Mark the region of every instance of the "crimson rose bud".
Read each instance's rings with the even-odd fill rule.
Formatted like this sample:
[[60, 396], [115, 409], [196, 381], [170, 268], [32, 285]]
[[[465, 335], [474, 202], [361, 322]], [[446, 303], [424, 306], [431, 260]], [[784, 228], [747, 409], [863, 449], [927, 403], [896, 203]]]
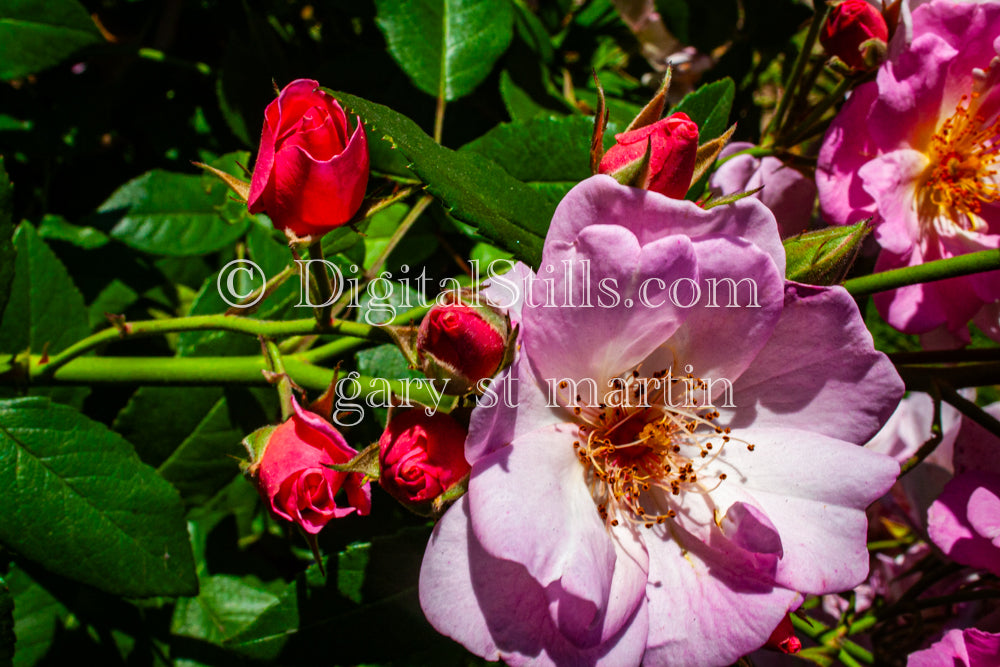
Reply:
[[845, 0], [832, 8], [819, 38], [821, 43], [828, 53], [837, 57], [853, 69], [867, 69], [869, 65], [866, 61], [863, 46], [864, 42], [874, 39], [887, 42], [889, 35], [887, 24], [882, 14], [875, 7], [864, 0]]
[[356, 119], [356, 128], [350, 132], [345, 112], [333, 97], [320, 89], [317, 81], [301, 79], [291, 82], [266, 109], [260, 145], [249, 192], [248, 207], [251, 213], [266, 213], [277, 229], [288, 229], [297, 236], [321, 235], [349, 221], [361, 206], [369, 175], [369, 158], [366, 135], [360, 119]]
[[684, 112], [678, 112], [649, 125], [615, 135], [616, 144], [605, 153], [599, 164], [599, 173], [614, 175], [618, 172], [627, 169], [643, 159], [649, 143], [651, 152], [647, 183], [637, 184], [644, 189], [655, 191], [675, 199], [684, 198], [690, 186], [695, 167], [698, 145], [699, 128]]
[[473, 389], [480, 380], [491, 377], [499, 370], [507, 355], [510, 335], [509, 321], [488, 305], [474, 306], [458, 300], [442, 305], [435, 305], [426, 315], [420, 325], [417, 337], [417, 356], [423, 370], [430, 378], [449, 381], [443, 391], [452, 394], [463, 394]]
[[[356, 453], [333, 426], [318, 415], [304, 410], [293, 400], [294, 414], [282, 424], [263, 431], [262, 451], [254, 452], [249, 437], [247, 445], [254, 459], [248, 469], [256, 478], [259, 490], [275, 514], [298, 525], [309, 534], [317, 534], [331, 519], [343, 517], [355, 511], [361, 516], [370, 512], [370, 485], [362, 482], [362, 473], [349, 473], [333, 471], [328, 465], [347, 463]], [[340, 507], [334, 499], [342, 486], [346, 491], [347, 507]]]
[[427, 510], [431, 502], [458, 482], [471, 470], [464, 456], [465, 429], [449, 415], [442, 413], [427, 414], [423, 409], [411, 409], [395, 414], [388, 424], [379, 441], [380, 483], [384, 489], [403, 504], [417, 511]]
[[794, 635], [794, 628], [787, 613], [782, 620], [772, 633], [764, 647], [765, 648], [788, 654], [794, 654], [800, 651], [802, 646], [801, 641]]

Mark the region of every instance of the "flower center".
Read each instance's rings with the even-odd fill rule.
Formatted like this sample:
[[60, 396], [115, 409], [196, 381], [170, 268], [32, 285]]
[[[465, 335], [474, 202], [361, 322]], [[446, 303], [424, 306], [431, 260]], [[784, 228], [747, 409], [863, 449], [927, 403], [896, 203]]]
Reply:
[[1000, 160], [1000, 117], [988, 124], [983, 116], [973, 112], [980, 93], [974, 92], [970, 103], [969, 96], [962, 96], [954, 114], [943, 123], [931, 140], [932, 159], [920, 192], [921, 210], [930, 219], [947, 218], [967, 230], [976, 231], [985, 224], [979, 216], [983, 203], [991, 203], [1000, 200], [1000, 191], [995, 180], [997, 164]]
[[[639, 378], [636, 374], [620, 382], [617, 405], [572, 406], [579, 425], [579, 438], [573, 445], [576, 455], [585, 469], [587, 482], [601, 518], [610, 526], [618, 526], [620, 519], [651, 528], [676, 517], [687, 491], [706, 495], [717, 488], [728, 476], [722, 472], [709, 473], [706, 469], [721, 453], [728, 442], [739, 441], [753, 452], [755, 446], [733, 437], [728, 427], [720, 427], [715, 422], [721, 415], [712, 405], [701, 405], [688, 393], [681, 408], [673, 405], [667, 387], [680, 381], [704, 394], [707, 383], [689, 375], [685, 378], [672, 378], [665, 369], [649, 378]], [[630, 403], [620, 400], [623, 396], [635, 399]]]

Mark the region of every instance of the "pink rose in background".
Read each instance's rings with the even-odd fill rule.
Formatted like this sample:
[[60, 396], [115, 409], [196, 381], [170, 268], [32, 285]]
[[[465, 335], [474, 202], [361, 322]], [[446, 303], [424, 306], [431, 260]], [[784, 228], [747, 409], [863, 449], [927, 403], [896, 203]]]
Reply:
[[973, 628], [963, 630], [955, 629], [946, 633], [942, 639], [927, 649], [910, 654], [906, 667], [996, 667], [1000, 662], [1000, 634], [989, 633]]
[[[318, 415], [303, 409], [293, 400], [294, 414], [271, 433], [261, 457], [254, 467], [260, 491], [275, 514], [298, 525], [309, 534], [318, 533], [331, 519], [340, 518], [357, 511], [360, 516], [370, 513], [370, 485], [362, 482], [362, 474], [333, 471], [328, 465], [346, 463], [357, 453], [331, 424]], [[336, 495], [341, 488], [345, 489], [347, 506], [343, 507], [336, 502]]]
[[[927, 511], [928, 536], [949, 558], [960, 564], [986, 569], [1000, 576], [1000, 439], [971, 420], [964, 419], [954, 446], [954, 461], [955, 475]], [[1000, 402], [984, 408], [991, 415], [1000, 417]]]
[[[829, 222], [846, 225], [875, 215], [875, 237], [882, 249], [875, 267], [878, 272], [1000, 247], [1000, 190], [998, 186], [1000, 109], [1000, 66], [994, 63], [1000, 34], [1000, 2], [968, 3], [937, 0], [917, 7], [912, 16], [913, 41], [893, 40], [890, 59], [879, 69], [876, 80], [856, 88], [828, 130], [819, 157], [817, 177], [821, 207]], [[970, 340], [966, 323], [986, 305], [1000, 300], [1000, 272], [995, 271], [909, 286], [874, 295], [876, 306], [890, 324], [907, 333], [924, 333], [941, 328], [958, 343]]]
[[775, 215], [781, 237], [786, 238], [806, 231], [812, 218], [817, 189], [814, 180], [772, 156], [758, 157], [746, 154], [728, 158], [734, 154], [755, 146], [746, 142], [735, 142], [725, 146], [718, 159], [725, 160], [710, 176], [709, 187], [715, 197], [745, 192], [764, 186], [754, 197], [761, 200]]
[[344, 111], [334, 97], [319, 89], [318, 81], [299, 79], [287, 85], [266, 109], [261, 139], [247, 203], [250, 213], [266, 213], [278, 230], [286, 229], [298, 236], [321, 235], [349, 221], [361, 206], [369, 175], [369, 158], [366, 135], [359, 118], [352, 134]]
[[684, 198], [691, 185], [698, 146], [699, 127], [684, 113], [678, 112], [651, 124], [615, 135], [616, 143], [605, 153], [600, 162], [599, 171], [603, 174], [612, 174], [629, 167], [644, 158], [648, 144], [651, 148], [648, 181], [641, 187], [678, 199]]
[[[753, 198], [705, 211], [692, 203], [621, 185], [597, 175], [576, 186], [559, 205], [546, 238], [539, 275], [517, 274], [528, 294], [520, 303], [521, 347], [514, 364], [494, 378], [490, 391], [473, 413], [465, 456], [473, 464], [468, 493], [439, 521], [426, 552], [420, 578], [420, 603], [433, 626], [479, 655], [513, 665], [726, 665], [764, 644], [802, 596], [850, 588], [864, 579], [868, 569], [865, 507], [889, 488], [900, 470], [895, 460], [859, 446], [876, 432], [898, 402], [903, 384], [885, 356], [875, 351], [854, 302], [843, 289], [784, 283], [784, 254], [772, 213]], [[752, 307], [747, 285], [733, 287], [744, 308], [711, 308], [694, 296], [692, 286], [730, 277], [756, 282]], [[600, 301], [601, 286], [615, 285], [618, 302]], [[556, 303], [578, 306], [545, 308], [545, 293]], [[686, 387], [692, 392], [690, 405], [675, 392]]]
[[470, 468], [464, 457], [465, 429], [449, 415], [439, 412], [429, 416], [420, 408], [397, 412], [389, 422], [379, 441], [379, 455], [381, 472], [379, 482], [384, 489], [403, 504], [420, 510], [457, 483], [469, 472]]

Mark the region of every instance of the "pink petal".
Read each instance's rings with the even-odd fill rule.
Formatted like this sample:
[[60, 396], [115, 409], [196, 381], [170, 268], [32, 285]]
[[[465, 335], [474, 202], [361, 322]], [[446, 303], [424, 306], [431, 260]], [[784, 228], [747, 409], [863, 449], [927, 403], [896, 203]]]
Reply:
[[988, 517], [989, 511], [996, 507], [1000, 493], [1000, 475], [980, 472], [967, 472], [956, 476], [948, 483], [940, 496], [929, 508], [927, 520], [929, 537], [949, 558], [963, 565], [987, 569], [996, 574], [1000, 574], [1000, 547], [994, 543], [997, 519]]
[[[721, 391], [725, 380], [739, 377], [750, 364], [770, 338], [782, 312], [784, 280], [771, 258], [759, 249], [742, 240], [729, 237], [704, 237], [695, 243], [702, 294], [699, 305], [691, 309], [683, 323], [666, 343], [675, 360], [674, 376], [685, 375], [682, 364], [691, 364], [694, 376], [715, 381], [713, 387]], [[711, 279], [717, 280], [717, 289], [711, 290]], [[659, 369], [645, 368], [648, 373]], [[751, 299], [751, 294], [756, 294], [756, 300]]]
[[917, 210], [917, 188], [930, 161], [924, 153], [908, 149], [901, 149], [878, 157], [868, 162], [859, 169], [858, 174], [864, 184], [864, 188], [874, 200], [878, 209], [881, 221], [875, 230], [875, 237], [883, 249], [896, 254], [906, 254], [922, 236], [921, 223]]
[[903, 392], [903, 384], [891, 363], [883, 354], [874, 350], [871, 337], [852, 298], [840, 287], [824, 288], [788, 283], [785, 293], [785, 308], [770, 340], [748, 369], [734, 383], [736, 410], [723, 413], [732, 426], [782, 426], [808, 430], [860, 444], [867, 442], [890, 416]]
[[672, 538], [658, 539], [646, 537], [645, 542], [650, 555], [649, 585], [647, 592], [650, 619], [649, 646], [643, 659], [643, 665], [654, 666], [680, 665], [693, 666], [728, 665], [741, 656], [763, 645], [787, 612], [799, 604], [801, 597], [795, 592], [773, 585], [758, 575], [733, 567], [727, 555], [688, 538], [680, 531]]
[[596, 645], [617, 633], [641, 603], [645, 584], [644, 555], [634, 549], [627, 551], [607, 531], [584, 479], [584, 468], [574, 455], [575, 426], [554, 426], [524, 435], [508, 446], [482, 458], [473, 466], [468, 495], [474, 533], [486, 551], [495, 557], [522, 564], [532, 578], [546, 590], [562, 634], [584, 648]]
[[542, 587], [518, 564], [493, 557], [479, 544], [470, 526], [468, 495], [450, 509], [436, 526], [422, 563], [419, 586], [421, 607], [430, 622], [437, 630], [461, 643], [472, 652], [491, 660], [503, 659], [509, 665], [551, 666], [577, 664], [611, 667], [639, 663], [642, 658], [648, 626], [646, 607], [643, 600], [620, 633], [597, 647], [583, 650], [573, 645], [554, 628], [548, 609], [549, 602]]
[[875, 214], [875, 204], [871, 197], [864, 189], [857, 173], [861, 166], [877, 155], [877, 151], [867, 131], [867, 117], [878, 93], [875, 82], [871, 82], [857, 87], [835, 118], [826, 133], [819, 153], [816, 176], [820, 206], [824, 216], [831, 222], [839, 225], [852, 224]]
[[[763, 512], [781, 538], [782, 554], [777, 566], [775, 581], [785, 587], [807, 593], [823, 593], [849, 589], [861, 582], [868, 572], [865, 507], [889, 490], [899, 473], [899, 465], [891, 458], [843, 441], [804, 430], [755, 426], [746, 430], [733, 430], [733, 441], [726, 444], [721, 455], [706, 469], [710, 478], [724, 471], [728, 477], [711, 495], [722, 511], [734, 501], [742, 500]], [[754, 445], [753, 452], [737, 438]]]
[[[558, 382], [561, 378], [594, 380], [601, 395], [608, 389], [607, 381], [637, 364], [673, 333], [690, 311], [675, 305], [670, 299], [669, 291], [676, 281], [683, 286], [699, 280], [691, 240], [682, 236], [667, 236], [641, 246], [635, 235], [624, 227], [611, 224], [594, 224], [585, 228], [564, 248], [548, 239], [542, 266], [533, 285], [536, 301], [524, 310], [523, 349], [542, 378]], [[546, 302], [542, 286], [549, 275], [554, 276], [551, 302]], [[608, 336], [609, 331], [627, 331], [624, 337]], [[559, 207], [564, 210], [570, 193]], [[603, 289], [609, 289], [614, 293], [606, 295]]]

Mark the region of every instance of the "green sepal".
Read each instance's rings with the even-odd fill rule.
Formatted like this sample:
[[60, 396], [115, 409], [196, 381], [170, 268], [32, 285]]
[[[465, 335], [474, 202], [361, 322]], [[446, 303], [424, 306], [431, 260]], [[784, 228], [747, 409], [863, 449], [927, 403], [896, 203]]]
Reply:
[[717, 206], [731, 204], [737, 201], [760, 192], [764, 186], [761, 186], [752, 190], [727, 195], [707, 200], [701, 204], [702, 210], [708, 210]]
[[242, 442], [248, 453], [248, 460], [240, 462], [241, 471], [245, 474], [251, 476], [256, 476], [259, 465], [271, 436], [277, 428], [277, 425], [269, 425], [258, 429], [245, 437]]
[[356, 454], [351, 460], [343, 464], [325, 464], [330, 468], [338, 472], [359, 473], [363, 474], [362, 484], [379, 480], [381, 471], [379, 457], [379, 443], [375, 442]]
[[860, 250], [862, 243], [871, 230], [869, 219], [850, 226], [837, 226], [798, 235], [785, 240], [784, 245], [786, 253], [786, 278], [807, 284], [818, 285], [833, 285], [842, 282], [852, 266]]
[[617, 181], [623, 185], [642, 189], [646, 189], [649, 181], [651, 156], [651, 139], [647, 138], [647, 147], [642, 157], [609, 174]]

